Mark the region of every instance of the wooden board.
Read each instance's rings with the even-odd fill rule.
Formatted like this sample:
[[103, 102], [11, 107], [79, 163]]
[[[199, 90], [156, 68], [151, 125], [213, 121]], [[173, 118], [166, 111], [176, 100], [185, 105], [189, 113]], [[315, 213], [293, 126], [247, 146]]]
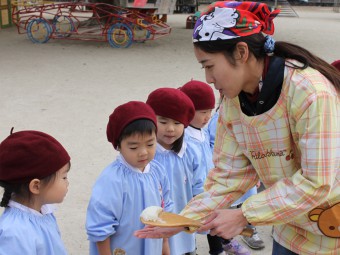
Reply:
[[145, 220], [141, 218], [141, 222], [146, 225], [156, 226], [163, 227], [191, 227], [198, 228], [202, 225], [199, 221], [193, 220], [177, 214], [166, 212], [161, 212], [159, 215], [160, 220], [158, 221], [145, 221]]
[[[159, 219], [161, 220], [155, 221], [145, 221], [144, 219], [140, 218], [141, 222], [146, 225], [162, 227], [189, 227], [194, 228], [187, 232], [195, 232], [195, 228], [196, 229], [202, 226], [202, 225], [199, 221], [190, 219], [186, 217], [177, 214], [165, 212], [164, 211], [159, 214]], [[254, 231], [252, 228], [246, 228], [239, 234], [241, 235], [250, 237], [253, 235]]]

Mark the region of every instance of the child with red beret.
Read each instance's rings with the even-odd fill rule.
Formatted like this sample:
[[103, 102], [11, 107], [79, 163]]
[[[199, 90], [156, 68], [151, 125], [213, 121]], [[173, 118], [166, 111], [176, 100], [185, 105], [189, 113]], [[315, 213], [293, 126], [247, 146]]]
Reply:
[[[154, 91], [149, 95], [146, 103], [152, 107], [157, 116], [158, 129], [157, 136], [157, 149], [155, 159], [165, 166], [170, 180], [171, 193], [171, 197], [174, 203], [174, 213], [180, 213], [188, 201], [189, 201], [196, 195], [203, 191], [203, 184], [205, 177], [205, 173], [202, 169], [202, 163], [201, 158], [195, 147], [187, 143], [184, 138], [184, 130], [192, 120], [195, 114], [195, 109], [193, 103], [187, 95], [178, 89], [170, 88], [161, 88]], [[195, 234], [182, 232], [169, 239], [170, 249], [171, 255], [195, 254]]]
[[203, 82], [196, 80], [191, 80], [178, 89], [180, 89], [183, 92], [191, 99], [194, 105], [195, 109], [195, 113], [194, 117], [185, 131], [185, 137], [188, 138], [188, 141], [193, 143], [202, 153], [206, 174], [208, 174], [208, 171], [214, 167], [212, 157], [210, 146], [210, 139], [208, 131], [204, 128], [209, 121], [211, 117], [211, 113], [215, 106], [215, 98], [213, 90], [209, 85]]
[[36, 131], [22, 131], [11, 133], [0, 145], [0, 184], [4, 189], [4, 194], [0, 205], [6, 209], [0, 218], [0, 255], [20, 255], [24, 254], [35, 255], [62, 255], [67, 254], [66, 250], [62, 241], [56, 220], [53, 214], [53, 207], [51, 204], [62, 202], [68, 190], [69, 183], [67, 177], [70, 166], [70, 157], [67, 152], [59, 142], [51, 136], [42, 132]]
[[156, 139], [157, 123], [156, 116], [152, 108], [143, 102], [131, 101], [116, 108], [110, 116], [107, 126], [107, 138], [120, 153], [116, 159], [104, 169], [94, 185], [87, 211], [86, 226], [88, 237], [90, 241], [90, 255], [121, 254], [148, 255], [148, 254], [161, 255], [164, 244], [164, 255], [168, 249], [167, 239], [144, 239], [139, 239], [133, 236], [134, 231], [143, 227], [139, 216], [145, 208], [151, 206], [161, 206], [166, 211], [172, 211], [172, 203], [169, 197], [169, 181], [163, 166], [153, 159], [156, 151]]

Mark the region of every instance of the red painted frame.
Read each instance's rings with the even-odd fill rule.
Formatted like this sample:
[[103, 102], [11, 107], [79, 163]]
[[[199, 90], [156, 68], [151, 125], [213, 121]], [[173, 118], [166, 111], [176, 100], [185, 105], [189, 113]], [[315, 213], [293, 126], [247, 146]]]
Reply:
[[[51, 27], [51, 33], [48, 38], [59, 39], [81, 40], [102, 41], [108, 41], [108, 29], [117, 23], [122, 24], [131, 29], [132, 33], [132, 41], [136, 42], [140, 41], [153, 40], [168, 35], [171, 31], [171, 27], [156, 16], [149, 12], [145, 13], [136, 9], [129, 9], [102, 3], [66, 2], [68, 3], [55, 3], [31, 5], [13, 5], [12, 18], [17, 27], [19, 34], [27, 33], [28, 24], [34, 19], [42, 19], [48, 23]], [[64, 23], [69, 26], [69, 30], [65, 31], [58, 31], [57, 24], [59, 19], [63, 19]]]

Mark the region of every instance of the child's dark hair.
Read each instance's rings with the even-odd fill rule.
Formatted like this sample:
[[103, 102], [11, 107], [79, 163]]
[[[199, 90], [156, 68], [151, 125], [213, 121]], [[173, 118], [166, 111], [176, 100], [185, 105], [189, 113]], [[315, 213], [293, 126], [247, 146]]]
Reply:
[[134, 134], [150, 134], [150, 135], [154, 132], [156, 133], [157, 130], [155, 125], [152, 120], [146, 119], [138, 119], [128, 124], [123, 130], [120, 135], [118, 139], [118, 148], [120, 147], [121, 141], [125, 138], [130, 136]]
[[173, 144], [173, 147], [170, 149], [173, 151], [177, 154], [179, 153], [183, 145], [184, 135], [184, 131], [182, 135], [182, 136], [177, 139]]
[[[2, 199], [0, 203], [1, 208], [2, 207], [8, 207], [9, 200], [16, 197], [29, 201], [32, 197], [31, 198], [31, 193], [29, 190], [29, 183], [31, 182], [23, 183], [14, 183], [16, 184], [0, 181], [0, 186], [4, 188], [4, 191]], [[50, 183], [54, 182], [57, 173], [56, 172], [52, 174], [41, 180], [42, 184], [45, 186], [49, 185]]]
[[[310, 66], [311, 67], [317, 70], [327, 78], [334, 86], [339, 93], [340, 89], [340, 72], [330, 64], [300, 46], [290, 43], [281, 41], [277, 41], [275, 44], [275, 48], [273, 54], [284, 59], [293, 59], [302, 62], [303, 67], [291, 64], [295, 69], [304, 69]], [[194, 46], [208, 53], [215, 53], [222, 52], [231, 64], [235, 65], [235, 60], [233, 54], [237, 43], [242, 42], [246, 42], [250, 51], [257, 59], [262, 59], [266, 57], [266, 54], [264, 50], [265, 38], [262, 33], [259, 33], [248, 36], [235, 38], [236, 39], [195, 42]]]

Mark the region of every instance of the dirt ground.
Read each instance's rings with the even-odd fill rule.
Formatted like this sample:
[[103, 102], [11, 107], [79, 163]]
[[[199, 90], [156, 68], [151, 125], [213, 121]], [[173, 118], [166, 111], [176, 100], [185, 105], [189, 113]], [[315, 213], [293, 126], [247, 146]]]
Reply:
[[[0, 30], [0, 141], [9, 135], [11, 127], [16, 131], [31, 129], [44, 131], [56, 137], [68, 150], [72, 158], [69, 192], [64, 202], [58, 208], [56, 214], [64, 241], [69, 253], [74, 255], [88, 254], [88, 244], [84, 227], [86, 209], [92, 186], [96, 178], [105, 166], [114, 159], [117, 154], [107, 141], [105, 132], [108, 117], [116, 106], [131, 100], [145, 100], [150, 92], [159, 87], [179, 87], [192, 78], [204, 80], [204, 73], [194, 56], [191, 40], [191, 30], [184, 28], [187, 15], [177, 14], [168, 16], [168, 23], [173, 27], [171, 35], [157, 40], [136, 44], [127, 49], [115, 49], [110, 47], [108, 43], [83, 41], [51, 40], [45, 44], [32, 44], [25, 35], [17, 35], [16, 27]], [[300, 18], [276, 17], [275, 22], [276, 28], [275, 39], [297, 43], [330, 62], [340, 58], [339, 44], [340, 40], [340, 13], [335, 13], [330, 7], [295, 7]], [[266, 249], [259, 251], [252, 251], [252, 254], [270, 255], [272, 239], [270, 235], [271, 226], [258, 228], [261, 236], [266, 241]], [[206, 236], [198, 236], [198, 255], [208, 255]]]

